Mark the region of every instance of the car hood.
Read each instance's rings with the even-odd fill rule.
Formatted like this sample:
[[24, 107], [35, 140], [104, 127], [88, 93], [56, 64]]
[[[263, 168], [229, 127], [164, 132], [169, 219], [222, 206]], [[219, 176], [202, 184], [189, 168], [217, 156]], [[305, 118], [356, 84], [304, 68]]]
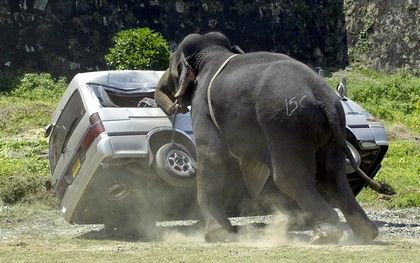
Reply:
[[376, 145], [388, 145], [387, 137], [386, 132], [384, 126], [380, 123], [375, 121], [374, 117], [362, 107], [358, 104], [350, 99], [344, 97], [341, 101], [345, 113], [346, 121], [346, 126], [351, 132], [354, 136], [356, 140], [360, 141], [364, 141], [375, 142]]
[[347, 98], [341, 100], [341, 103], [346, 116], [346, 125], [350, 127], [364, 127], [362, 126], [368, 127], [368, 123], [367, 118], [372, 118], [372, 115], [355, 102]]

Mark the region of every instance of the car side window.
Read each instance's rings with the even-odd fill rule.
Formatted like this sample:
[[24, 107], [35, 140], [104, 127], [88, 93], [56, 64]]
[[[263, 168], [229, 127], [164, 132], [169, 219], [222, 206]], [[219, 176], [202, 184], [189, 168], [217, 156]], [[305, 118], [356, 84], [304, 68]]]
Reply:
[[51, 153], [49, 157], [51, 172], [53, 172], [55, 168], [57, 162], [61, 155], [66, 149], [66, 145], [74, 130], [77, 126], [80, 121], [83, 117], [85, 113], [83, 102], [80, 94], [77, 89], [72, 95], [65, 106], [60, 115], [52, 130], [50, 137], [49, 145]]

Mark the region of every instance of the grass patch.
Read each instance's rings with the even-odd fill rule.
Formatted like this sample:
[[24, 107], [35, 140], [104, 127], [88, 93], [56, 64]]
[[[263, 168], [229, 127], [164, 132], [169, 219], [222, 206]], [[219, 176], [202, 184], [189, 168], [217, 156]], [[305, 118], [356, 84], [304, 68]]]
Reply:
[[0, 94], [0, 137], [8, 137], [25, 136], [25, 134], [33, 132], [33, 130], [40, 129], [48, 124], [55, 108], [55, 104], [41, 101], [33, 101], [12, 96], [12, 97], [3, 95], [2, 97]]
[[321, 246], [299, 245], [267, 247], [259, 247], [254, 245], [228, 244], [207, 244], [202, 241], [161, 242], [135, 243], [107, 240], [91, 240], [72, 238], [45, 238], [31, 239], [28, 238], [0, 243], [0, 257], [6, 262], [20, 262], [29, 260], [39, 262], [55, 262], [59, 261], [72, 262], [140, 262], [261, 262], [412, 262], [419, 257], [419, 243], [399, 241], [396, 242], [372, 245], [334, 246]]
[[420, 148], [419, 143], [407, 141], [398, 140], [394, 141], [390, 141], [389, 150], [385, 158], [382, 163], [382, 167], [375, 180], [386, 182], [393, 186], [397, 192], [397, 194], [391, 197], [386, 197], [377, 193], [371, 189], [367, 188], [358, 196], [358, 200], [364, 203], [370, 204], [374, 204], [389, 207], [397, 207], [401, 208], [412, 207], [416, 207], [420, 206]]
[[48, 167], [48, 161], [45, 155], [47, 151], [47, 141], [43, 138], [39, 136], [34, 138], [12, 138], [0, 139], [0, 197], [1, 201], [8, 204], [12, 204], [20, 201], [43, 200], [50, 195], [48, 189], [50, 178]]
[[[30, 202], [40, 201], [52, 203], [46, 200], [52, 197], [48, 189], [50, 178], [47, 159], [48, 147], [47, 139], [43, 137], [43, 129], [49, 122], [53, 112], [67, 85], [64, 78], [55, 79], [49, 74], [42, 73], [38, 74], [15, 74], [8, 73], [0, 77], [8, 81], [2, 87], [0, 95], [0, 203], [13, 204], [22, 201]], [[13, 83], [14, 87], [8, 87]]]
[[327, 81], [332, 87], [336, 87], [340, 77], [346, 77], [347, 81], [348, 97], [359, 103], [374, 116], [388, 123], [401, 123], [408, 127], [409, 129], [418, 134], [420, 133], [420, 78], [413, 75], [408, 72], [402, 71], [398, 73], [390, 74], [381, 73], [367, 70], [356, 70], [352, 71], [340, 71], [333, 74]]

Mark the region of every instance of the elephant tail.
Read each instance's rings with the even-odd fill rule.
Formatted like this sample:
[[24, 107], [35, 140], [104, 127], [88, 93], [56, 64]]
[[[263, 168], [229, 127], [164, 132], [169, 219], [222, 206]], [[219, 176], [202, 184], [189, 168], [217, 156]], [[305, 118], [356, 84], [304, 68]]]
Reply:
[[[345, 137], [345, 131], [344, 124], [345, 118], [340, 118], [339, 114], [345, 115], [342, 111], [341, 105], [335, 104], [333, 99], [326, 103], [322, 103], [322, 102], [318, 104], [321, 109], [328, 120], [332, 131], [332, 143], [336, 142], [340, 145], [354, 170], [365, 180], [370, 188], [375, 191], [382, 194], [389, 195], [393, 195], [397, 192], [389, 185], [385, 183], [379, 183], [375, 181], [371, 178], [357, 165], [355, 160], [346, 142]], [[330, 99], [329, 95], [327, 95]]]

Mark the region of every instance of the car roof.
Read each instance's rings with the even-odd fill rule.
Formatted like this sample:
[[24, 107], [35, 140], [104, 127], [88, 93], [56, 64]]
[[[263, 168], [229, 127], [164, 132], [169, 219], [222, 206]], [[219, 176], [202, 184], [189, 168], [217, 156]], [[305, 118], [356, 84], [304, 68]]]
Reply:
[[96, 72], [80, 73], [75, 76], [79, 82], [83, 82], [87, 84], [94, 84], [104, 86], [106, 89], [116, 93], [127, 94], [134, 94], [139, 93], [154, 92], [157, 84], [164, 71], [140, 70], [117, 70], [115, 71], [100, 71]]

